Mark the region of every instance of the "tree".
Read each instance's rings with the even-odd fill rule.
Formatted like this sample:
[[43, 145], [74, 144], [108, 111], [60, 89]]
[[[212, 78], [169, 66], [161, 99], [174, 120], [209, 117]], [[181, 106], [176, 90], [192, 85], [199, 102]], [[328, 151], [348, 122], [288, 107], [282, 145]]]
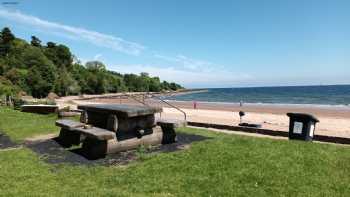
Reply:
[[60, 96], [65, 96], [74, 94], [78, 94], [80, 92], [80, 88], [76, 80], [74, 79], [73, 78], [70, 73], [69, 74], [65, 68], [61, 68], [59, 71], [60, 75], [57, 78], [55, 82], [55, 87], [54, 89], [56, 93]]
[[33, 97], [40, 98], [47, 97], [48, 93], [52, 91], [54, 87], [55, 73], [51, 71], [53, 70], [51, 69], [47, 69], [43, 66], [34, 66], [29, 69], [27, 82], [31, 90], [31, 94]]
[[108, 72], [107, 74], [106, 72], [106, 79], [107, 83], [106, 84], [107, 88], [106, 91], [109, 92], [113, 92], [113, 93], [117, 92], [121, 92], [126, 90], [126, 88], [122, 77]]
[[52, 48], [56, 47], [56, 43], [52, 42], [47, 42], [47, 48]]
[[56, 45], [56, 44], [52, 42], [48, 42], [46, 48], [45, 46], [44, 52], [45, 56], [49, 59], [55, 64], [57, 68], [61, 68], [65, 67], [69, 73], [71, 71], [73, 62], [73, 56], [70, 51], [68, 47], [64, 45], [60, 44], [61, 45]]
[[18, 89], [18, 88], [14, 86], [11, 82], [4, 77], [0, 76], [0, 96], [8, 96], [15, 95], [17, 93]]
[[169, 88], [172, 90], [176, 91], [178, 88], [177, 84], [173, 82], [169, 84]]
[[31, 46], [29, 46], [26, 51], [25, 55], [25, 59], [28, 69], [29, 67], [28, 74], [27, 83], [30, 88], [30, 93], [35, 97], [39, 97], [39, 98], [47, 96], [48, 93], [54, 89], [54, 84], [56, 80], [56, 68], [54, 64], [45, 56], [39, 48]]
[[27, 68], [26, 55], [29, 49], [28, 47], [32, 47], [24, 40], [20, 39], [17, 38], [11, 42], [9, 53], [8, 53], [6, 58], [3, 59], [6, 61], [7, 69], [18, 68], [25, 69]]
[[26, 83], [26, 80], [28, 76], [28, 70], [26, 69], [12, 68], [4, 74], [5, 78], [7, 78], [13, 84], [21, 88], [23, 91], [27, 92], [31, 89], [27, 86], [29, 85]]
[[12, 33], [10, 29], [8, 27], [4, 27], [1, 32], [0, 47], [0, 56], [6, 56], [8, 53], [10, 49], [11, 42], [15, 39], [15, 37]]
[[2, 43], [7, 44], [9, 43], [15, 39], [15, 37], [12, 33], [10, 29], [7, 27], [6, 27], [2, 29], [1, 33]]
[[41, 47], [41, 40], [35, 36], [31, 36], [31, 45], [37, 47]]
[[106, 67], [102, 62], [98, 61], [90, 61], [86, 63], [85, 66], [88, 70], [95, 72], [101, 71], [105, 71], [106, 69]]
[[158, 92], [162, 90], [162, 89], [159, 77], [154, 77], [150, 79], [149, 86], [149, 91], [154, 92]]
[[157, 92], [163, 90], [176, 90], [182, 87], [175, 83], [169, 83], [165, 81], [161, 83], [159, 77], [151, 77], [148, 73], [143, 72], [138, 75], [134, 74], [121, 74], [117, 72], [107, 70], [105, 65], [99, 61], [89, 61], [83, 66], [77, 58], [72, 54], [67, 46], [48, 41], [45, 46], [42, 46], [40, 39], [33, 35], [29, 44], [26, 40], [15, 37], [9, 28], [3, 28], [0, 32], [0, 92], [10, 94], [21, 90], [35, 97], [45, 97], [49, 92], [53, 91], [62, 96], [81, 93], [98, 94], [109, 92], [132, 91], [148, 91]]
[[163, 81], [161, 85], [163, 91], [164, 90], [170, 90], [170, 85], [167, 81]]

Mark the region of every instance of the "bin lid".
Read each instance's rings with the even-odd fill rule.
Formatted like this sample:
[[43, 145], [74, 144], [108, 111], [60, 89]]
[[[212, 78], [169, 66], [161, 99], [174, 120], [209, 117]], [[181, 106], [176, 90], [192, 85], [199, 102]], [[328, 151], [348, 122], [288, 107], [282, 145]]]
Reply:
[[304, 119], [308, 119], [315, 122], [319, 122], [319, 120], [314, 116], [310, 114], [302, 113], [287, 113], [287, 116], [291, 117]]

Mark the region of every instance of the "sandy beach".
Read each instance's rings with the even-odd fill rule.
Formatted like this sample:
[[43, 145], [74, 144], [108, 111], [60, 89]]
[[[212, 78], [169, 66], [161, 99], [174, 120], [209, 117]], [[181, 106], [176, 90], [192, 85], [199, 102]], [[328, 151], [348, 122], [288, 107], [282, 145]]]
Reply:
[[[316, 127], [315, 134], [350, 138], [350, 106], [332, 106], [310, 105], [293, 105], [271, 104], [244, 104], [241, 108], [239, 104], [231, 103], [221, 103], [197, 102], [197, 108], [193, 109], [193, 102], [177, 101], [168, 101], [169, 103], [178, 107], [187, 113], [187, 121], [210, 123], [232, 125], [237, 125], [239, 122], [239, 117], [238, 112], [241, 111], [247, 112], [243, 119], [244, 122], [261, 124], [262, 128], [288, 132], [289, 119], [285, 114], [289, 112], [307, 113], [312, 114], [320, 120]], [[63, 98], [57, 102], [71, 103], [70, 104], [73, 108], [75, 104], [94, 103], [105, 103], [128, 104], [139, 105], [141, 104], [131, 99], [105, 98], [104, 97], [85, 100], [80, 100], [76, 97], [71, 99]], [[163, 114], [157, 114], [158, 117], [174, 119], [183, 119], [184, 117], [182, 113], [166, 104], [154, 99], [145, 99], [146, 104], [153, 106], [163, 107]]]

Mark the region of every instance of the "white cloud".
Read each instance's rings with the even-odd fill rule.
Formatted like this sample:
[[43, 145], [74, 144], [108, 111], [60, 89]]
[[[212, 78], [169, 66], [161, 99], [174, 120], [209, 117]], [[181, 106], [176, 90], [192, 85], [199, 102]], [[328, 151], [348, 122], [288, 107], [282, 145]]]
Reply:
[[102, 54], [96, 54], [93, 59], [96, 61], [96, 60], [100, 60], [100, 59], [102, 56]]
[[187, 70], [194, 70], [192, 71], [198, 70], [202, 70], [211, 71], [213, 67], [216, 67], [216, 65], [210, 62], [196, 59], [188, 57], [184, 55], [180, 54], [175, 56], [176, 57], [171, 57], [159, 54], [160, 53], [154, 52], [153, 55], [153, 57], [164, 60], [168, 62], [170, 62], [178, 64]]
[[74, 39], [84, 40], [85, 41], [95, 45], [111, 49], [116, 51], [125, 53], [133, 55], [138, 55], [146, 48], [140, 44], [128, 41], [118, 37], [89, 30], [83, 28], [75, 27], [70, 26], [44, 20], [34, 16], [24, 14], [18, 11], [9, 11], [0, 7], [0, 17], [37, 28], [46, 32]]
[[115, 70], [124, 74], [127, 73], [137, 73], [146, 72], [153, 76], [159, 76], [163, 80], [169, 81], [173, 81], [181, 84], [187, 87], [220, 87], [224, 84], [228, 86], [244, 81], [249, 81], [253, 79], [253, 77], [249, 75], [229, 72], [221, 71], [212, 72], [202, 71], [188, 71], [179, 69], [172, 67], [168, 67], [164, 68], [146, 65], [116, 65], [111, 67]]

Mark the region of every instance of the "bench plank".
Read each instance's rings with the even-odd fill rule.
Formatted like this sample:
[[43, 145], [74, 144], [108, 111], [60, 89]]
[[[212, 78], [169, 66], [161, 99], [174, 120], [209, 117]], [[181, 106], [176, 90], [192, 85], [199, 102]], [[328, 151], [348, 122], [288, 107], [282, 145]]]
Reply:
[[79, 132], [88, 137], [100, 140], [107, 140], [116, 138], [116, 136], [114, 132], [104, 129], [103, 129], [96, 127], [88, 128], [86, 129], [78, 127], [72, 130], [75, 131]]
[[157, 125], [160, 126], [170, 127], [174, 128], [185, 127], [187, 126], [187, 121], [183, 120], [167, 119], [160, 119], [158, 120], [157, 121]]
[[74, 128], [83, 127], [84, 125], [84, 123], [79, 122], [68, 119], [61, 119], [56, 121], [56, 126], [64, 128], [70, 130]]

